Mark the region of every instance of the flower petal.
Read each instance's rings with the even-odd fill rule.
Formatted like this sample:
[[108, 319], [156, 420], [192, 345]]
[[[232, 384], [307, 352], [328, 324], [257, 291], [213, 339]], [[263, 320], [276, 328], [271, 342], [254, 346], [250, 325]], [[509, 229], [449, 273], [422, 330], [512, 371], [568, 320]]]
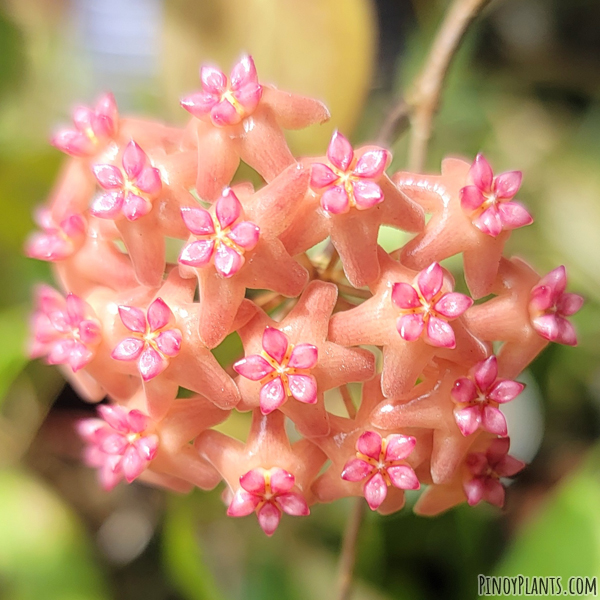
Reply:
[[227, 77], [222, 71], [215, 67], [209, 66], [202, 66], [200, 70], [200, 77], [203, 89], [204, 90], [212, 94], [221, 94], [226, 90], [227, 82]]
[[135, 180], [141, 173], [148, 160], [146, 154], [142, 149], [135, 141], [131, 140], [127, 145], [123, 153], [122, 161], [123, 167], [127, 176], [130, 180]]
[[281, 406], [286, 401], [286, 394], [280, 376], [262, 386], [260, 393], [260, 407], [262, 414], [266, 415], [272, 412]]
[[555, 341], [558, 343], [571, 346], [577, 346], [577, 337], [576, 332], [572, 324], [568, 320], [558, 316], [556, 318], [558, 325], [558, 333]]
[[499, 211], [496, 207], [492, 205], [481, 213], [474, 221], [474, 225], [485, 234], [496, 238], [502, 231], [503, 226]]
[[237, 63], [233, 67], [230, 74], [231, 82], [231, 89], [236, 90], [250, 84], [254, 84], [258, 83], [257, 73], [254, 61], [250, 55], [243, 55]]
[[173, 313], [167, 305], [161, 298], [156, 298], [150, 305], [147, 312], [147, 320], [151, 331], [154, 332], [166, 326], [173, 317]]
[[356, 449], [361, 453], [369, 457], [379, 461], [382, 448], [382, 438], [378, 433], [371, 431], [367, 431], [358, 438], [356, 445]]
[[533, 218], [529, 212], [521, 204], [514, 202], [505, 202], [498, 205], [498, 209], [503, 228], [505, 230], [510, 230], [533, 224]]
[[240, 484], [244, 490], [253, 494], [260, 495], [265, 494], [265, 472], [261, 469], [252, 469], [240, 477]]
[[234, 517], [241, 517], [249, 515], [253, 513], [260, 502], [260, 498], [240, 488], [236, 492], [227, 510], [227, 515]]
[[414, 287], [406, 283], [400, 282], [393, 284], [392, 293], [392, 300], [395, 306], [402, 309], [411, 309], [421, 307], [421, 301], [417, 292]]
[[354, 157], [354, 153], [351, 145], [347, 138], [341, 134], [338, 130], [335, 130], [331, 139], [327, 152], [327, 157], [333, 165], [342, 171], [346, 171], [349, 167]]
[[500, 410], [492, 406], [486, 406], [483, 408], [482, 423], [482, 428], [490, 433], [504, 437], [508, 434], [506, 419]]
[[231, 226], [240, 216], [242, 209], [241, 205], [236, 195], [230, 188], [226, 188], [223, 192], [222, 196], [217, 200], [216, 207], [216, 216], [222, 229]]
[[467, 497], [467, 501], [470, 506], [476, 505], [483, 499], [485, 491], [484, 484], [483, 480], [478, 477], [464, 483], [463, 489]]
[[261, 355], [250, 355], [234, 363], [233, 367], [236, 372], [242, 376], [253, 381], [258, 381], [275, 370]]
[[481, 206], [485, 200], [484, 195], [478, 187], [474, 185], [462, 187], [460, 193], [460, 200], [462, 209], [468, 213], [473, 212]]
[[318, 348], [311, 344], [302, 343], [295, 346], [290, 356], [288, 366], [292, 368], [305, 369], [311, 369], [315, 367], [318, 361]]
[[484, 485], [484, 494], [483, 498], [489, 503], [496, 506], [501, 507], [504, 505], [505, 497], [505, 491], [501, 482], [488, 476], [485, 480]]
[[203, 91], [196, 92], [185, 97], [180, 100], [180, 105], [194, 116], [200, 118], [209, 113], [214, 106], [220, 101], [220, 96], [218, 95]]
[[144, 381], [148, 381], [156, 377], [166, 369], [168, 365], [168, 360], [153, 348], [149, 345], [143, 351], [138, 360], [138, 368]]
[[122, 209], [123, 215], [130, 221], [134, 221], [148, 214], [152, 208], [152, 204], [146, 199], [129, 191], [125, 197]]
[[346, 462], [343, 468], [341, 475], [342, 479], [352, 482], [357, 482], [362, 480], [370, 474], [373, 468], [370, 464], [363, 460], [358, 458], [354, 458]]
[[371, 510], [376, 510], [384, 501], [387, 495], [387, 486], [381, 474], [377, 473], [368, 480], [364, 487], [364, 495]]
[[542, 337], [550, 341], [556, 341], [559, 334], [559, 324], [556, 315], [552, 314], [548, 314], [537, 317], [532, 320], [532, 324], [537, 333]]
[[427, 326], [427, 336], [426, 340], [433, 346], [452, 349], [456, 346], [455, 336], [452, 327], [445, 321], [436, 317], [430, 316]]
[[156, 345], [162, 354], [169, 357], [173, 357], [179, 354], [181, 347], [182, 335], [179, 329], [170, 329], [160, 333], [155, 340]]
[[97, 321], [90, 319], [85, 319], [80, 322], [78, 327], [79, 335], [80, 340], [85, 344], [95, 344], [99, 342], [101, 337], [101, 329], [99, 324]]
[[183, 207], [181, 210], [182, 217], [186, 226], [190, 232], [196, 235], [211, 235], [215, 233], [213, 220], [209, 212], [202, 208], [196, 207]]
[[397, 488], [408, 490], [416, 490], [420, 488], [420, 483], [413, 469], [407, 465], [399, 465], [395, 466], [387, 467], [387, 472], [393, 485]]
[[557, 313], [563, 316], [569, 316], [578, 312], [581, 308], [584, 302], [584, 298], [578, 294], [570, 293], [563, 293], [559, 298], [556, 305]]
[[493, 181], [493, 192], [498, 199], [511, 199], [516, 195], [520, 188], [522, 180], [522, 173], [519, 171], [510, 171], [499, 174]]
[[262, 346], [269, 356], [279, 363], [282, 363], [288, 348], [288, 338], [279, 330], [272, 327], [266, 327], [263, 333], [262, 340]]
[[272, 536], [279, 524], [281, 517], [281, 512], [272, 502], [268, 502], [258, 511], [257, 516], [259, 524], [267, 536]]
[[298, 493], [294, 492], [279, 495], [276, 500], [281, 509], [287, 514], [294, 516], [306, 516], [310, 514], [310, 511], [307, 503], [304, 497]]
[[479, 388], [482, 392], [486, 392], [494, 383], [498, 376], [498, 365], [496, 355], [491, 355], [491, 356], [477, 364], [474, 369], [474, 378]]
[[332, 171], [329, 167], [321, 163], [314, 163], [311, 167], [311, 173], [310, 186], [314, 189], [322, 189], [332, 184], [337, 181], [338, 175]]
[[118, 309], [120, 317], [123, 323], [129, 330], [140, 333], [145, 333], [146, 329], [146, 317], [143, 311], [136, 307], [120, 305]]
[[454, 402], [461, 404], [465, 404], [474, 400], [477, 396], [477, 390], [475, 385], [471, 379], [465, 377], [461, 377], [455, 381], [454, 385], [451, 392], [451, 397]]
[[243, 265], [245, 261], [244, 257], [236, 251], [225, 244], [221, 243], [218, 246], [214, 255], [214, 262], [217, 272], [222, 276], [226, 278], [231, 277], [237, 273]]
[[426, 269], [420, 272], [417, 279], [418, 286], [422, 296], [429, 303], [437, 293], [440, 291], [443, 284], [443, 271], [439, 263], [434, 262]]
[[277, 467], [270, 470], [270, 483], [272, 491], [277, 494], [286, 493], [290, 491], [295, 486], [295, 478], [293, 474], [283, 469]]
[[309, 404], [315, 404], [317, 401], [317, 383], [314, 377], [310, 375], [296, 375], [288, 375], [288, 383], [291, 394], [298, 401]]
[[121, 170], [116, 166], [108, 164], [96, 164], [98, 165], [93, 165], [92, 170], [99, 184], [103, 189], [110, 190], [119, 189], [124, 186], [124, 179]]
[[114, 359], [122, 361], [128, 361], [137, 360], [144, 347], [144, 343], [142, 340], [135, 338], [126, 338], [119, 343], [112, 351], [111, 356]]
[[511, 477], [522, 470], [526, 465], [523, 461], [519, 460], [514, 457], [509, 455], [505, 455], [496, 466], [494, 470], [498, 476], [503, 477]]
[[384, 200], [384, 194], [380, 187], [377, 183], [370, 181], [356, 181], [352, 183], [352, 189], [356, 204], [356, 208], [360, 210], [366, 210], [380, 203]]
[[215, 244], [213, 240], [199, 240], [190, 243], [184, 246], [178, 259], [179, 263], [198, 268], [206, 266], [210, 261], [213, 254], [214, 246]]
[[124, 476], [127, 482], [130, 483], [138, 477], [143, 472], [147, 465], [147, 461], [141, 456], [135, 447], [132, 444], [125, 452], [121, 461], [120, 466]]
[[422, 314], [418, 313], [401, 316], [403, 317], [398, 318], [396, 325], [398, 332], [403, 339], [410, 342], [417, 340], [422, 334], [424, 327], [424, 322]]
[[162, 188], [162, 181], [159, 169], [150, 166], [144, 167], [135, 180], [136, 187], [143, 192], [152, 196], [158, 194]]
[[326, 211], [332, 214], [341, 214], [349, 211], [350, 205], [348, 195], [344, 187], [340, 186], [335, 186], [325, 191], [320, 200], [321, 207]]
[[516, 381], [508, 380], [501, 380], [494, 385], [488, 395], [489, 399], [495, 402], [504, 403], [511, 401], [519, 395], [524, 389], [525, 385]]
[[260, 228], [252, 222], [245, 221], [239, 223], [232, 228], [228, 236], [234, 243], [246, 250], [252, 250], [258, 243], [260, 232]]
[[454, 412], [455, 421], [463, 436], [468, 436], [475, 432], [480, 427], [482, 419], [482, 413], [481, 408], [478, 404], [474, 406], [469, 406], [460, 410], [455, 409]]
[[382, 148], [369, 150], [362, 154], [353, 170], [353, 174], [361, 178], [376, 179], [380, 177], [384, 172], [391, 155], [388, 151]]
[[153, 460], [156, 455], [158, 448], [158, 442], [159, 444], [158, 436], [154, 435], [149, 435], [138, 439], [134, 443], [135, 448], [137, 449], [138, 453], [144, 460], [149, 461]]
[[469, 176], [475, 185], [483, 192], [487, 193], [491, 192], [493, 179], [493, 172], [491, 167], [485, 158], [480, 152], [476, 157], [469, 171]]
[[451, 292], [443, 295], [441, 299], [434, 305], [434, 310], [447, 318], [452, 319], [459, 317], [469, 308], [473, 305], [473, 300], [469, 297], [463, 294], [456, 292]]
[[120, 215], [124, 200], [122, 191], [119, 190], [96, 195], [91, 204], [90, 209], [91, 214], [99, 218], [114, 219]]
[[127, 418], [127, 411], [120, 406], [116, 405], [99, 405], [97, 410], [106, 423], [116, 430], [123, 433], [129, 433], [129, 424]]
[[241, 116], [233, 105], [229, 100], [222, 100], [213, 106], [210, 112], [211, 121], [215, 126], [220, 127], [237, 124], [241, 121]]
[[387, 436], [386, 450], [385, 455], [385, 461], [404, 460], [411, 454], [416, 444], [416, 439], [411, 436], [407, 436], [399, 434], [394, 434]]
[[129, 411], [127, 416], [127, 420], [130, 430], [135, 433], [140, 433], [145, 430], [148, 426], [150, 421], [149, 417], [140, 411], [136, 409]]
[[127, 439], [123, 434], [119, 433], [113, 433], [105, 436], [100, 444], [100, 449], [104, 452], [110, 454], [117, 454], [122, 455], [128, 447], [129, 443]]

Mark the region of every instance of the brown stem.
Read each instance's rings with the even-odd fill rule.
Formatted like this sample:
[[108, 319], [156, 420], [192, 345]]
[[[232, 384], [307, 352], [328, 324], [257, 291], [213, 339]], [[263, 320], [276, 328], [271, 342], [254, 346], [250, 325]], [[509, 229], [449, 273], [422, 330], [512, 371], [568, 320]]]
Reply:
[[346, 410], [348, 414], [349, 418], [354, 419], [356, 416], [356, 409], [347, 386], [345, 384], [339, 387], [340, 391]]
[[338, 579], [337, 600], [349, 600], [351, 594], [353, 574], [356, 558], [357, 541], [364, 510], [365, 501], [363, 497], [354, 498], [354, 503], [351, 510], [344, 535], [339, 563]]
[[437, 33], [422, 70], [416, 79], [405, 99], [401, 99], [392, 110], [382, 126], [378, 139], [381, 144], [390, 146], [402, 125], [410, 119], [411, 129], [411, 136], [409, 144], [408, 165], [409, 170], [418, 172], [423, 170], [432, 129], [432, 122], [438, 108], [441, 94], [450, 65], [458, 49], [468, 27], [490, 0], [453, 0]]

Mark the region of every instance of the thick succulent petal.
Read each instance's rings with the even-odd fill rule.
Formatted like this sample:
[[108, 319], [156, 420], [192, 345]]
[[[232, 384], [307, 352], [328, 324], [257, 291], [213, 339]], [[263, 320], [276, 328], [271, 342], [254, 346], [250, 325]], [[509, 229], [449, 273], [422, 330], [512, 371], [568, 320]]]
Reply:
[[317, 383], [314, 377], [310, 375], [296, 375], [288, 375], [288, 383], [291, 394], [298, 401], [309, 404], [315, 404], [317, 401]]
[[384, 196], [383, 192], [378, 184], [372, 181], [361, 181], [352, 182], [352, 189], [356, 204], [356, 208], [360, 210], [366, 210], [380, 203], [384, 200]]
[[178, 259], [179, 263], [197, 268], [201, 268], [209, 264], [214, 250], [215, 242], [212, 240], [198, 240], [185, 245], [182, 250]]
[[534, 328], [540, 336], [550, 341], [556, 341], [559, 334], [559, 323], [556, 315], [552, 314], [547, 314], [534, 318], [532, 322]]
[[516, 202], [505, 202], [498, 205], [498, 209], [502, 226], [504, 230], [510, 230], [533, 224], [533, 218], [529, 212], [520, 204]]
[[483, 211], [474, 221], [475, 226], [484, 233], [493, 237], [497, 237], [502, 232], [503, 226], [500, 214], [496, 206], [492, 205]]
[[152, 196], [158, 194], [162, 188], [162, 182], [159, 169], [150, 166], [148, 166], [143, 168], [139, 175], [136, 177], [135, 182], [136, 187], [143, 192]]
[[120, 317], [124, 325], [131, 331], [139, 333], [145, 333], [146, 329], [146, 317], [143, 311], [136, 307], [121, 305], [118, 308]]
[[469, 297], [463, 294], [456, 292], [452, 292], [443, 295], [441, 299], [434, 305], [434, 310], [436, 311], [445, 317], [452, 319], [459, 317], [469, 308], [473, 305], [473, 300]]
[[505, 491], [503, 486], [500, 481], [492, 478], [486, 478], [484, 484], [484, 494], [483, 498], [489, 503], [499, 507], [503, 507], [505, 499]]
[[542, 278], [536, 287], [548, 287], [551, 291], [554, 302], [557, 302], [561, 295], [565, 290], [567, 283], [567, 276], [565, 266], [561, 265], [548, 273]]
[[370, 464], [363, 460], [358, 458], [354, 458], [348, 461], [347, 461], [343, 468], [341, 475], [342, 479], [353, 482], [357, 482], [362, 480], [370, 474], [373, 468]]
[[100, 449], [104, 452], [110, 454], [123, 454], [129, 445], [127, 438], [121, 433], [115, 433], [105, 436], [100, 444]]
[[558, 333], [555, 341], [562, 344], [566, 345], [573, 346], [577, 345], [577, 337], [576, 332], [572, 324], [568, 320], [558, 316], [556, 318], [558, 326]]
[[310, 511], [307, 503], [305, 499], [301, 494], [294, 492], [289, 492], [278, 496], [276, 500], [281, 509], [287, 514], [294, 516], [306, 516], [310, 514]]
[[240, 202], [234, 192], [228, 187], [217, 201], [216, 206], [216, 215], [220, 225], [223, 228], [230, 227], [240, 216], [242, 209]]
[[138, 477], [143, 472], [147, 465], [147, 461], [142, 457], [135, 446], [131, 445], [126, 450], [121, 461], [120, 466], [126, 481], [130, 483]]
[[234, 363], [233, 367], [236, 372], [242, 376], [254, 381], [258, 381], [264, 378], [264, 377], [275, 370], [261, 355], [250, 355]]
[[411, 454], [416, 444], [416, 439], [411, 436], [407, 436], [399, 434], [391, 434], [387, 439], [385, 457], [385, 461], [404, 460]]
[[512, 477], [523, 469], [526, 465], [524, 462], [514, 457], [507, 454], [498, 463], [495, 467], [495, 471], [498, 476], [503, 477]]
[[123, 167], [127, 176], [131, 180], [135, 180], [141, 173], [147, 161], [147, 157], [145, 153], [142, 149], [136, 142], [132, 140], [127, 145], [124, 151], [122, 161]]
[[475, 432], [480, 427], [482, 420], [482, 414], [481, 407], [477, 405], [473, 406], [469, 406], [459, 410], [455, 409], [454, 413], [455, 421], [463, 436], [468, 436]]
[[350, 203], [346, 189], [342, 186], [334, 186], [323, 193], [320, 200], [321, 206], [324, 210], [332, 214], [342, 214], [348, 211], [350, 207]]
[[492, 191], [493, 173], [491, 166], [482, 154], [478, 154], [475, 159], [469, 171], [469, 176], [475, 185], [482, 191], [488, 193]]
[[147, 312], [147, 320], [151, 331], [154, 332], [166, 326], [174, 315], [165, 302], [160, 298], [156, 298], [150, 305]]
[[311, 167], [311, 173], [310, 184], [312, 189], [322, 189], [336, 182], [339, 176], [329, 167], [321, 163], [314, 163]]
[[311, 344], [302, 343], [295, 346], [290, 356], [288, 366], [292, 368], [305, 369], [311, 369], [315, 367], [318, 361], [318, 348]]
[[260, 228], [252, 222], [245, 221], [239, 223], [232, 228], [228, 236], [234, 243], [246, 250], [252, 250], [258, 243], [260, 232]]
[[146, 199], [134, 193], [128, 192], [125, 196], [122, 211], [123, 215], [130, 221], [138, 220], [148, 214], [152, 208], [152, 204]]
[[482, 392], [486, 392], [496, 380], [498, 375], [498, 363], [495, 355], [491, 355], [491, 356], [477, 364], [474, 370], [474, 378], [479, 388]]
[[494, 385], [490, 391], [488, 396], [490, 400], [499, 403], [505, 403], [511, 401], [519, 395], [524, 389], [525, 385], [516, 381], [508, 380], [501, 380]]
[[182, 217], [185, 224], [189, 231], [196, 235], [211, 235], [215, 233], [213, 220], [209, 212], [202, 208], [196, 207], [183, 207], [181, 210]]
[[228, 516], [237, 517], [241, 517], [249, 515], [253, 513], [260, 502], [260, 498], [257, 496], [248, 492], [241, 488], [236, 491], [236, 492], [228, 508], [227, 513]]
[[354, 153], [351, 145], [347, 138], [338, 131], [336, 130], [331, 139], [327, 152], [327, 157], [334, 166], [342, 171], [347, 171], [354, 157]]
[[120, 215], [124, 200], [124, 196], [122, 190], [117, 190], [110, 192], [98, 194], [93, 200], [90, 207], [91, 214], [99, 218], [114, 219]]
[[226, 278], [234, 276], [244, 264], [244, 257], [235, 250], [222, 243], [218, 245], [218, 246], [214, 255], [214, 264], [217, 271], [220, 275]]
[[55, 133], [51, 140], [51, 144], [63, 152], [72, 156], [80, 157], [89, 155], [93, 153], [95, 149], [93, 142], [84, 134], [78, 131], [68, 129], [64, 129]]
[[227, 78], [225, 74], [216, 67], [203, 65], [200, 70], [200, 77], [203, 89], [204, 90], [212, 94], [221, 94], [226, 90], [227, 82]]
[[240, 485], [246, 491], [256, 495], [263, 495], [265, 492], [265, 475], [263, 469], [252, 469], [240, 477]]
[[173, 357], [179, 354], [181, 347], [182, 335], [179, 329], [170, 329], [160, 333], [156, 338], [155, 342], [160, 352], [164, 355], [169, 357]]
[[467, 497], [467, 501], [470, 506], [473, 506], [479, 503], [484, 497], [485, 490], [484, 481], [480, 478], [474, 478], [464, 483], [464, 490]]
[[581, 308], [584, 302], [584, 298], [578, 294], [570, 293], [563, 293], [559, 298], [556, 306], [558, 314], [562, 316], [569, 316], [578, 312]]
[[126, 338], [119, 343], [114, 349], [111, 354], [112, 358], [123, 361], [128, 361], [137, 360], [144, 348], [144, 343], [141, 339], [135, 338]]
[[417, 292], [414, 287], [406, 283], [400, 282], [393, 284], [392, 293], [392, 300], [395, 306], [402, 309], [411, 309], [421, 307], [421, 301]]
[[138, 368], [144, 381], [148, 381], [156, 377], [166, 369], [168, 365], [167, 359], [160, 353], [150, 346], [147, 346], [141, 354], [138, 360]]
[[230, 74], [231, 83], [231, 87], [234, 91], [250, 84], [254, 84], [258, 83], [257, 71], [253, 60], [250, 55], [243, 55], [237, 63], [233, 67]]
[[353, 170], [353, 174], [361, 178], [376, 179], [380, 177], [384, 172], [388, 162], [390, 159], [390, 153], [386, 150], [382, 148], [369, 150], [362, 154]]
[[210, 112], [211, 120], [215, 126], [220, 127], [238, 124], [241, 120], [241, 116], [233, 105], [229, 100], [225, 99], [214, 105]]
[[460, 191], [460, 196], [461, 206], [468, 214], [476, 210], [482, 205], [485, 200], [485, 197], [479, 188], [473, 185], [463, 187]]
[[108, 164], [99, 164], [92, 167], [93, 172], [99, 184], [103, 189], [110, 190], [119, 189], [123, 187], [124, 181], [121, 170], [116, 166]]
[[142, 437], [137, 440], [133, 444], [137, 450], [139, 455], [146, 461], [150, 461], [154, 459], [156, 455], [158, 448], [159, 441], [158, 436], [154, 435], [150, 435]]
[[522, 180], [522, 173], [519, 171], [510, 171], [499, 174], [494, 180], [493, 185], [493, 192], [498, 199], [511, 199], [516, 195], [520, 188]]
[[422, 314], [417, 313], [402, 316], [397, 319], [396, 327], [401, 337], [405, 340], [411, 342], [417, 340], [422, 334], [424, 327], [424, 322]]
[[262, 413], [266, 415], [279, 408], [286, 401], [286, 395], [282, 381], [280, 377], [278, 377], [261, 386], [260, 395], [260, 408]]
[[76, 372], [85, 367], [94, 358], [94, 353], [83, 344], [81, 343], [74, 343], [67, 358], [67, 362], [73, 371]]
[[455, 381], [451, 393], [451, 397], [454, 402], [461, 403], [469, 403], [477, 398], [477, 389], [473, 381], [466, 377], [461, 377]]
[[387, 495], [387, 486], [381, 474], [377, 473], [368, 480], [364, 486], [364, 495], [371, 510], [376, 510], [384, 501]]
[[456, 346], [455, 335], [451, 326], [443, 320], [433, 316], [429, 318], [427, 325], [427, 341], [433, 346], [452, 349]]
[[136, 409], [130, 411], [127, 415], [127, 420], [129, 427], [130, 431], [136, 433], [140, 433], [145, 430], [148, 426], [150, 421], [149, 417], [140, 411]]
[[98, 405], [98, 411], [104, 421], [114, 429], [125, 434], [129, 432], [129, 425], [126, 412], [122, 407], [115, 405]]
[[257, 514], [259, 524], [267, 536], [272, 536], [279, 524], [281, 517], [281, 512], [273, 503], [269, 502], [263, 505]]
[[80, 322], [78, 327], [80, 340], [85, 344], [94, 344], [100, 341], [101, 333], [101, 329], [99, 324], [97, 321], [90, 319], [85, 319]]
[[263, 89], [261, 85], [257, 83], [252, 83], [242, 87], [239, 89], [232, 92], [233, 96], [242, 107], [245, 115], [251, 114], [256, 108], [261, 100]]
[[288, 339], [282, 332], [275, 328], [271, 327], [266, 327], [263, 333], [262, 340], [262, 346], [269, 356], [279, 363], [283, 361], [288, 348]]
[[220, 96], [209, 92], [199, 91], [185, 97], [180, 100], [180, 105], [194, 116], [200, 118], [209, 113], [214, 106], [220, 101]]
[[380, 455], [382, 448], [382, 439], [380, 435], [372, 431], [366, 431], [357, 439], [356, 447], [359, 452], [367, 456], [376, 460], [380, 460]]
[[420, 483], [413, 469], [407, 465], [399, 465], [395, 466], [387, 467], [387, 472], [393, 485], [397, 488], [401, 489], [416, 490], [420, 488]]
[[295, 486], [295, 478], [293, 474], [283, 469], [277, 467], [270, 470], [270, 483], [272, 491], [277, 494], [281, 494], [289, 492]]
[[420, 272], [417, 279], [418, 286], [422, 296], [429, 303], [433, 298], [441, 289], [443, 282], [443, 271], [439, 263], [434, 262], [426, 269]]
[[499, 409], [492, 406], [486, 406], [483, 408], [482, 423], [482, 428], [490, 433], [505, 437], [508, 433], [507, 426], [505, 417]]

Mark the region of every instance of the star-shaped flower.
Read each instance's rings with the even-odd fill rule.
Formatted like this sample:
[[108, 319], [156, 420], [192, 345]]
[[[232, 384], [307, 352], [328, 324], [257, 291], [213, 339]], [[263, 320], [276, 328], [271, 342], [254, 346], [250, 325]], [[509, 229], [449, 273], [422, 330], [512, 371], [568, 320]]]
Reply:
[[551, 341], [574, 346], [577, 341], [574, 329], [565, 317], [576, 313], [584, 303], [581, 296], [564, 292], [567, 283], [566, 270], [561, 266], [542, 278], [525, 262], [517, 258], [502, 259], [497, 280], [493, 289], [496, 297], [480, 305], [472, 307], [465, 316], [468, 326], [480, 339], [505, 342], [498, 353], [499, 372], [502, 377], [511, 378], [518, 376]]
[[[438, 176], [399, 172], [392, 177], [398, 188], [432, 215], [424, 230], [403, 247], [401, 261], [409, 267], [420, 270], [435, 262], [463, 252], [465, 277], [472, 296], [477, 299], [488, 295], [491, 291], [505, 244], [510, 234], [510, 230], [503, 230], [496, 236], [489, 235], [473, 223], [473, 211], [465, 212], [461, 203], [461, 191], [468, 186], [471, 167], [466, 161], [449, 157], [442, 162], [442, 174]], [[512, 188], [509, 184], [515, 177], [499, 178], [498, 191], [506, 195]], [[472, 198], [477, 195], [468, 191], [462, 194], [465, 207], [471, 207], [476, 203]], [[489, 174], [476, 176], [476, 180], [487, 189]], [[480, 160], [475, 163], [475, 173], [479, 173], [483, 164]], [[482, 217], [485, 222], [489, 221], [488, 214]]]
[[499, 478], [512, 477], [524, 468], [525, 463], [509, 455], [510, 438], [491, 438], [487, 436], [482, 436], [473, 447], [451, 481], [443, 484], [430, 485], [419, 498], [414, 509], [417, 514], [430, 516], [438, 514], [466, 501], [469, 505], [474, 506], [483, 500], [500, 507], [504, 506], [505, 496], [505, 490]]
[[308, 437], [327, 435], [329, 426], [322, 395], [325, 391], [350, 382], [365, 381], [373, 376], [375, 369], [375, 359], [371, 352], [361, 349], [346, 349], [327, 340], [328, 321], [337, 300], [337, 288], [332, 284], [313, 281], [308, 286], [291, 312], [279, 323], [272, 320], [261, 310], [243, 327], [238, 332], [244, 345], [245, 358], [237, 362], [234, 368], [241, 376], [237, 381], [243, 400], [238, 408], [243, 409], [259, 407], [263, 413], [268, 413], [278, 408], [293, 420], [300, 433]]
[[70, 257], [82, 247], [85, 241], [87, 225], [85, 219], [80, 214], [69, 215], [57, 223], [53, 218], [50, 210], [44, 208], [36, 212], [36, 222], [42, 230], [31, 235], [27, 241], [25, 252], [29, 257], [51, 262], [64, 260]]
[[276, 180], [254, 193], [246, 186], [238, 186], [233, 189], [227, 188], [217, 203], [208, 212], [199, 207], [183, 211], [185, 221], [192, 233], [179, 258], [181, 276], [197, 278], [203, 307], [200, 317], [199, 336], [210, 349], [219, 344], [227, 334], [248, 288], [272, 290], [288, 297], [298, 296], [308, 281], [308, 272], [288, 254], [278, 237], [291, 220], [297, 203], [304, 193], [308, 184], [309, 171], [299, 165], [294, 165], [282, 173]]
[[292, 224], [281, 237], [291, 255], [300, 254], [329, 236], [340, 256], [347, 278], [353, 286], [360, 287], [372, 283], [380, 275], [377, 257], [377, 235], [382, 224], [413, 232], [421, 231], [424, 225], [423, 210], [397, 189], [384, 172], [391, 159], [391, 154], [382, 148], [371, 146], [363, 147], [354, 152], [348, 140], [336, 130], [331, 140], [326, 157], [307, 159], [306, 163], [311, 165], [311, 187], [303, 201]]
[[253, 414], [252, 425], [246, 444], [215, 431], [206, 431], [197, 438], [195, 445], [201, 457], [211, 463], [222, 476], [229, 487], [231, 499], [227, 513], [231, 516], [244, 516], [256, 512], [260, 526], [267, 535], [272, 535], [277, 527], [283, 512], [293, 515], [307, 515], [312, 501], [310, 486], [325, 461], [325, 455], [313, 444], [305, 438], [291, 446], [284, 428], [284, 416], [279, 410], [264, 416], [256, 409]]
[[[399, 262], [394, 260], [380, 248], [379, 253], [381, 276], [371, 287], [373, 296], [355, 308], [334, 314], [330, 322], [329, 335], [331, 340], [345, 346], [374, 345], [383, 347], [383, 361], [382, 384], [384, 394], [388, 397], [407, 392], [412, 388], [428, 363], [436, 356], [470, 367], [487, 356], [489, 350], [465, 328], [462, 317], [455, 318], [451, 326], [446, 323], [444, 314], [454, 317], [461, 314], [470, 304], [470, 298], [452, 292], [453, 280], [436, 264], [420, 274], [405, 267]], [[429, 315], [426, 330], [424, 316]]]
[[512, 200], [520, 188], [522, 177], [521, 171], [514, 171], [506, 172], [494, 177], [492, 169], [488, 162], [482, 154], [478, 154], [469, 171], [469, 175], [472, 185], [465, 186], [460, 191], [460, 199], [462, 208], [473, 219], [473, 224], [486, 234], [495, 238], [504, 230], [510, 230], [531, 224], [534, 220], [527, 210], [520, 204]]
[[464, 436], [468, 436], [479, 428], [499, 436], [506, 436], [508, 432], [505, 417], [499, 409], [498, 405], [512, 400], [521, 393], [525, 385], [516, 381], [505, 379], [498, 379], [498, 368], [496, 355], [492, 355], [485, 360], [477, 363], [468, 376], [457, 379], [452, 390], [452, 399], [458, 406], [453, 410], [456, 422]]
[[188, 128], [188, 137], [198, 149], [198, 175], [195, 188], [202, 199], [212, 201], [218, 197], [224, 187], [229, 184], [238, 167], [240, 158], [260, 173], [268, 183], [295, 161], [287, 146], [282, 129], [298, 129], [328, 120], [329, 112], [321, 102], [287, 93], [259, 83], [255, 66], [251, 56], [244, 55], [233, 68], [230, 80], [217, 68], [205, 66], [201, 67], [200, 76], [203, 89], [182, 99], [181, 105], [196, 118]]

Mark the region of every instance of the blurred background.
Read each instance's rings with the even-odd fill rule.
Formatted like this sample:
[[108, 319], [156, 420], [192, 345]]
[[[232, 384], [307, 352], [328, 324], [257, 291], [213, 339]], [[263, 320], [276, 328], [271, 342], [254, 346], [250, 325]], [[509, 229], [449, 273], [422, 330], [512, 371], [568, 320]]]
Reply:
[[[32, 228], [31, 210], [46, 199], [63, 157], [46, 143], [54, 125], [69, 121], [72, 104], [93, 101], [100, 91], [113, 90], [122, 113], [132, 111], [182, 125], [187, 117], [177, 98], [198, 87], [198, 65], [203, 61], [216, 62], [226, 71], [243, 50], [253, 53], [261, 80], [326, 101], [332, 113], [331, 123], [289, 136], [295, 154], [322, 154], [334, 126], [358, 142], [374, 139], [387, 111], [417, 73], [448, 2], [425, 0], [0, 0], [0, 291], [0, 599], [5, 600], [170, 600], [331, 599], [341, 535], [350, 504], [313, 507], [311, 519], [284, 519], [275, 537], [267, 540], [253, 519], [227, 520], [218, 490], [178, 497], [139, 485], [120, 485], [110, 494], [101, 493], [93, 473], [79, 463], [80, 448], [72, 428], [73, 420], [94, 410], [79, 400], [54, 368], [27, 361], [23, 354], [32, 285], [51, 280], [47, 265], [22, 257], [23, 240]], [[586, 308], [574, 318], [581, 344], [573, 349], [552, 344], [523, 376], [528, 391], [507, 409], [515, 454], [532, 463], [510, 488], [506, 510], [461, 507], [435, 519], [416, 518], [408, 508], [388, 518], [369, 514], [361, 532], [356, 574], [356, 599], [475, 599], [477, 575], [600, 575], [600, 30], [600, 3], [596, 0], [496, 0], [470, 30], [452, 68], [429, 153], [428, 168], [437, 171], [443, 155], [485, 153], [497, 172], [521, 168], [525, 178], [519, 197], [533, 210], [535, 224], [512, 235], [508, 252], [522, 256], [544, 273], [561, 263], [567, 266], [571, 290], [586, 295]], [[406, 135], [395, 143], [394, 168], [406, 166]], [[219, 359], [230, 362], [238, 346], [232, 343], [218, 350]], [[398, 235], [383, 231], [381, 241], [390, 249], [398, 245]], [[228, 424], [231, 434], [246, 427], [244, 416]], [[459, 270], [460, 259], [447, 265]]]

